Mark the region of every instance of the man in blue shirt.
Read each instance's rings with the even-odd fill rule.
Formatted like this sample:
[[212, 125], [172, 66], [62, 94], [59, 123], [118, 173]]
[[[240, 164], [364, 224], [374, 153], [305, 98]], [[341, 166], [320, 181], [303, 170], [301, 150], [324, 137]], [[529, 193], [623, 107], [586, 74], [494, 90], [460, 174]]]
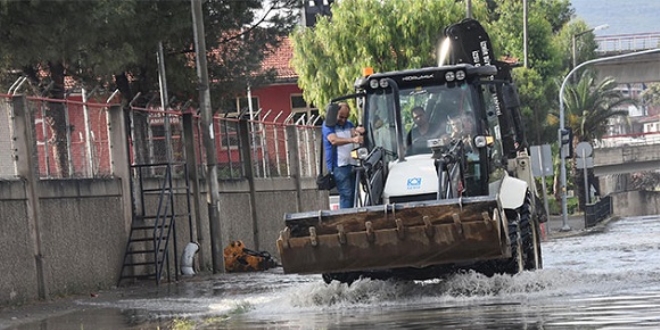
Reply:
[[363, 141], [362, 133], [364, 133], [364, 127], [357, 127], [348, 120], [350, 110], [347, 103], [342, 103], [339, 103], [339, 108], [337, 115], [336, 125], [328, 127], [324, 121], [322, 129], [325, 158], [327, 169], [333, 174], [340, 197], [340, 208], [349, 208], [353, 207], [355, 192], [355, 174], [352, 169], [356, 162], [351, 156], [351, 151], [355, 148], [355, 144], [361, 144]]

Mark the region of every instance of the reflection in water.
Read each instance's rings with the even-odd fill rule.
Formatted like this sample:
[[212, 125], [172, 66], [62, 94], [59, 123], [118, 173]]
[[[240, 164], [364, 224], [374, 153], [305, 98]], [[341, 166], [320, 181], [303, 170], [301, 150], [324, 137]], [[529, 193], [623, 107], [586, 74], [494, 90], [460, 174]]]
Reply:
[[471, 272], [453, 276], [445, 280], [421, 282], [359, 281], [350, 286], [334, 282], [326, 286], [319, 276], [284, 275], [275, 270], [267, 273], [219, 275], [212, 280], [180, 283], [168, 293], [149, 292], [119, 299], [79, 301], [87, 310], [14, 329], [171, 329], [171, 319], [187, 319], [198, 323], [196, 329], [375, 329], [593, 329], [659, 329], [660, 323], [660, 243], [655, 234], [660, 230], [659, 218], [629, 218], [610, 225], [609, 230], [603, 233], [544, 242], [543, 247], [545, 269], [516, 275], [487, 277]]
[[145, 314], [137, 313], [134, 311], [126, 311], [113, 308], [98, 308], [92, 307], [83, 310], [46, 319], [36, 323], [24, 325], [8, 328], [12, 330], [68, 330], [77, 329], [84, 330], [88, 329], [93, 330], [139, 329], [166, 329], [170, 328], [172, 324], [172, 320], [159, 320], [161, 321], [148, 320], [149, 317]]

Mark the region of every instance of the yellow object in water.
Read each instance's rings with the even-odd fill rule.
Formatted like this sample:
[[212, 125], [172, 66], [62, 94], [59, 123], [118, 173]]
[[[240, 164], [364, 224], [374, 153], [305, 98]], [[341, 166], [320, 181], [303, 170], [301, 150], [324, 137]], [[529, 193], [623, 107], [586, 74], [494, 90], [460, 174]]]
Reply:
[[247, 272], [260, 271], [279, 266], [267, 251], [261, 251], [260, 252], [247, 249], [242, 241], [239, 240], [233, 241], [224, 249], [224, 253], [225, 270], [228, 272]]

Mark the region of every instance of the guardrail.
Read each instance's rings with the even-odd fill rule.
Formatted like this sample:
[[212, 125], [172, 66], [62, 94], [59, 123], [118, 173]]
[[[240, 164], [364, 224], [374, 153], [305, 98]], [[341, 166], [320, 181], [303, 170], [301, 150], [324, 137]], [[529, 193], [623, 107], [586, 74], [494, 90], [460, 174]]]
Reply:
[[643, 33], [641, 34], [627, 34], [603, 36], [596, 37], [595, 40], [598, 46], [596, 51], [600, 53], [619, 52], [627, 52], [658, 48], [660, 45], [660, 33]]

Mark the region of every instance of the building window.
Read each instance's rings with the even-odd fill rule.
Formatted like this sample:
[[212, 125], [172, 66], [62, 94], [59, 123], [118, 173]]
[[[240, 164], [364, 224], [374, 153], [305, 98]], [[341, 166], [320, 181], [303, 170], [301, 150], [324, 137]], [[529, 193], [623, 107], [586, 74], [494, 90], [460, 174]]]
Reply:
[[[237, 111], [242, 112], [249, 114], [249, 108], [248, 99], [245, 97], [241, 98], [236, 98]], [[259, 107], [259, 101], [257, 97], [251, 97], [252, 109], [255, 114], [260, 108]]]
[[[234, 121], [220, 120], [218, 123], [219, 134], [221, 147], [223, 149], [238, 149], [239, 145], [238, 130], [238, 123]], [[225, 111], [222, 115], [222, 117], [237, 118], [242, 113], [249, 115], [248, 109], [248, 98], [244, 97], [237, 97], [229, 107], [225, 108]], [[256, 113], [259, 109], [259, 100], [256, 96], [251, 98], [253, 112]]]
[[220, 131], [221, 140], [220, 138], [222, 149], [239, 149], [239, 145], [238, 128], [237, 130], [238, 123], [231, 121], [232, 122], [226, 121], [220, 121]]
[[[224, 107], [221, 116], [234, 118], [239, 116], [241, 112], [248, 114], [248, 99], [245, 97], [238, 97], [229, 102], [228, 106]], [[259, 99], [256, 97], [252, 97], [252, 106], [255, 113], [259, 110]]]
[[307, 103], [304, 99], [301, 94], [293, 94], [290, 96], [291, 108], [291, 112], [293, 115], [292, 121], [297, 124], [300, 119], [300, 123], [303, 124], [319, 125], [323, 122], [319, 118], [319, 110], [313, 104]]

